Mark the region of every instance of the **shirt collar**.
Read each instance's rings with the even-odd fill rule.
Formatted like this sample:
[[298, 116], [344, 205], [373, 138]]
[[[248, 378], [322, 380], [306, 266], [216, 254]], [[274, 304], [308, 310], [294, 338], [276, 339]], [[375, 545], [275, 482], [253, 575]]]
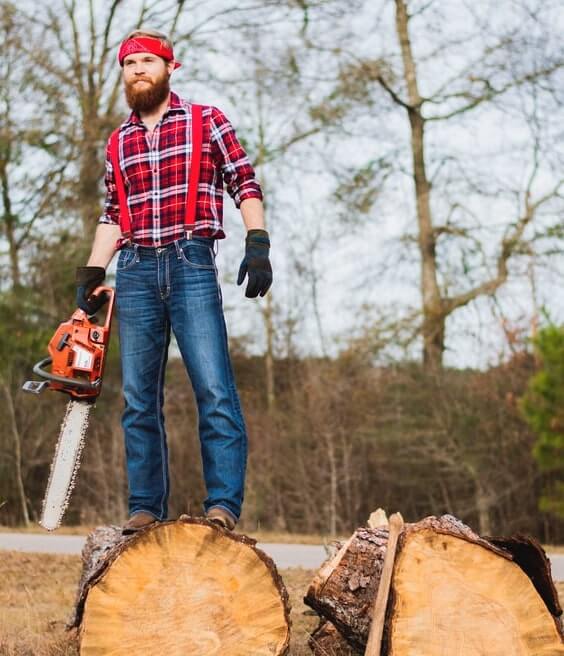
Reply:
[[[170, 93], [169, 104], [163, 116], [163, 119], [167, 114], [180, 111], [186, 113], [186, 109], [182, 103], [179, 97], [175, 92], [171, 91]], [[131, 125], [140, 125], [142, 122], [139, 116], [136, 111], [131, 111], [131, 112], [127, 120], [124, 124], [124, 126]]]

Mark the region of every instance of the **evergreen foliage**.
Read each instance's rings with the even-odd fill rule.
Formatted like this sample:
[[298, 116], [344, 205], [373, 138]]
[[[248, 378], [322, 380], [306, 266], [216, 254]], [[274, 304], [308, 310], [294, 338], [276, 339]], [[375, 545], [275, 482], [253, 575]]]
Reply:
[[534, 342], [541, 364], [539, 371], [531, 379], [521, 403], [522, 411], [527, 421], [538, 437], [532, 451], [541, 471], [547, 473], [548, 477], [540, 503], [541, 510], [553, 513], [560, 517], [564, 517], [564, 346], [564, 327], [551, 325], [540, 331]]

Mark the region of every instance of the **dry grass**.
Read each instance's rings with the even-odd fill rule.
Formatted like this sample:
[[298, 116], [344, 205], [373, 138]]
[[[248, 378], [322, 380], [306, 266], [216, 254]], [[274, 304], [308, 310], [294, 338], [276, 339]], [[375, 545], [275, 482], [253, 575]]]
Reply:
[[73, 604], [81, 567], [79, 557], [45, 554], [30, 554], [6, 551], [0, 551], [0, 656], [73, 656], [78, 653], [74, 640], [67, 635], [64, 628]]
[[[80, 557], [44, 554], [30, 554], [6, 551], [0, 551], [0, 656], [78, 656], [76, 634], [66, 632], [64, 627], [73, 606], [81, 567]], [[291, 656], [310, 656], [311, 652], [307, 645], [308, 636], [317, 626], [317, 618], [307, 613], [308, 609], [301, 600], [315, 572], [308, 570], [293, 568], [280, 571], [290, 595], [292, 627]], [[556, 584], [560, 597], [564, 602], [564, 582]]]
[[[0, 550], [0, 656], [78, 656], [76, 634], [66, 632], [64, 627], [73, 606], [81, 568], [80, 557], [43, 554], [28, 554]], [[280, 571], [289, 592], [292, 608], [292, 644], [290, 654], [294, 656], [304, 656], [312, 654], [306, 644], [309, 634], [317, 625], [317, 618], [303, 614], [306, 608], [301, 600], [313, 575], [313, 571], [295, 568]]]

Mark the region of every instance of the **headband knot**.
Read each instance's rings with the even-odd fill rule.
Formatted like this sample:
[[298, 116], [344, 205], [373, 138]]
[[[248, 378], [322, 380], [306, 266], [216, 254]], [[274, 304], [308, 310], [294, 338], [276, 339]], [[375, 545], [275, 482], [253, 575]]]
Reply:
[[160, 38], [144, 36], [140, 36], [124, 40], [121, 44], [118, 53], [118, 58], [119, 64], [123, 67], [124, 58], [128, 55], [143, 52], [148, 52], [169, 61], [173, 61], [175, 69], [182, 65], [174, 59], [173, 49], [165, 45]]

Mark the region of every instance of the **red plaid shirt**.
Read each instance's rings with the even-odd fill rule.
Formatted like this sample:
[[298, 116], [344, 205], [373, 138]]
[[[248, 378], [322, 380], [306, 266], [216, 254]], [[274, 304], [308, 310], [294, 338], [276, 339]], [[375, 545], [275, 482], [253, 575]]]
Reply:
[[[131, 219], [133, 241], [140, 245], [157, 247], [183, 237], [191, 150], [191, 105], [171, 91], [169, 107], [150, 136], [139, 116], [133, 112], [119, 128], [119, 157]], [[261, 189], [249, 159], [237, 138], [230, 122], [220, 110], [211, 106], [203, 106], [202, 117], [203, 124], [202, 149], [194, 234], [205, 237], [224, 238], [223, 224], [223, 180], [236, 206], [249, 197], [262, 199]], [[100, 223], [119, 224], [119, 204], [113, 169], [109, 157], [109, 140], [106, 152], [106, 166], [105, 183], [107, 191], [103, 215], [99, 218]]]

